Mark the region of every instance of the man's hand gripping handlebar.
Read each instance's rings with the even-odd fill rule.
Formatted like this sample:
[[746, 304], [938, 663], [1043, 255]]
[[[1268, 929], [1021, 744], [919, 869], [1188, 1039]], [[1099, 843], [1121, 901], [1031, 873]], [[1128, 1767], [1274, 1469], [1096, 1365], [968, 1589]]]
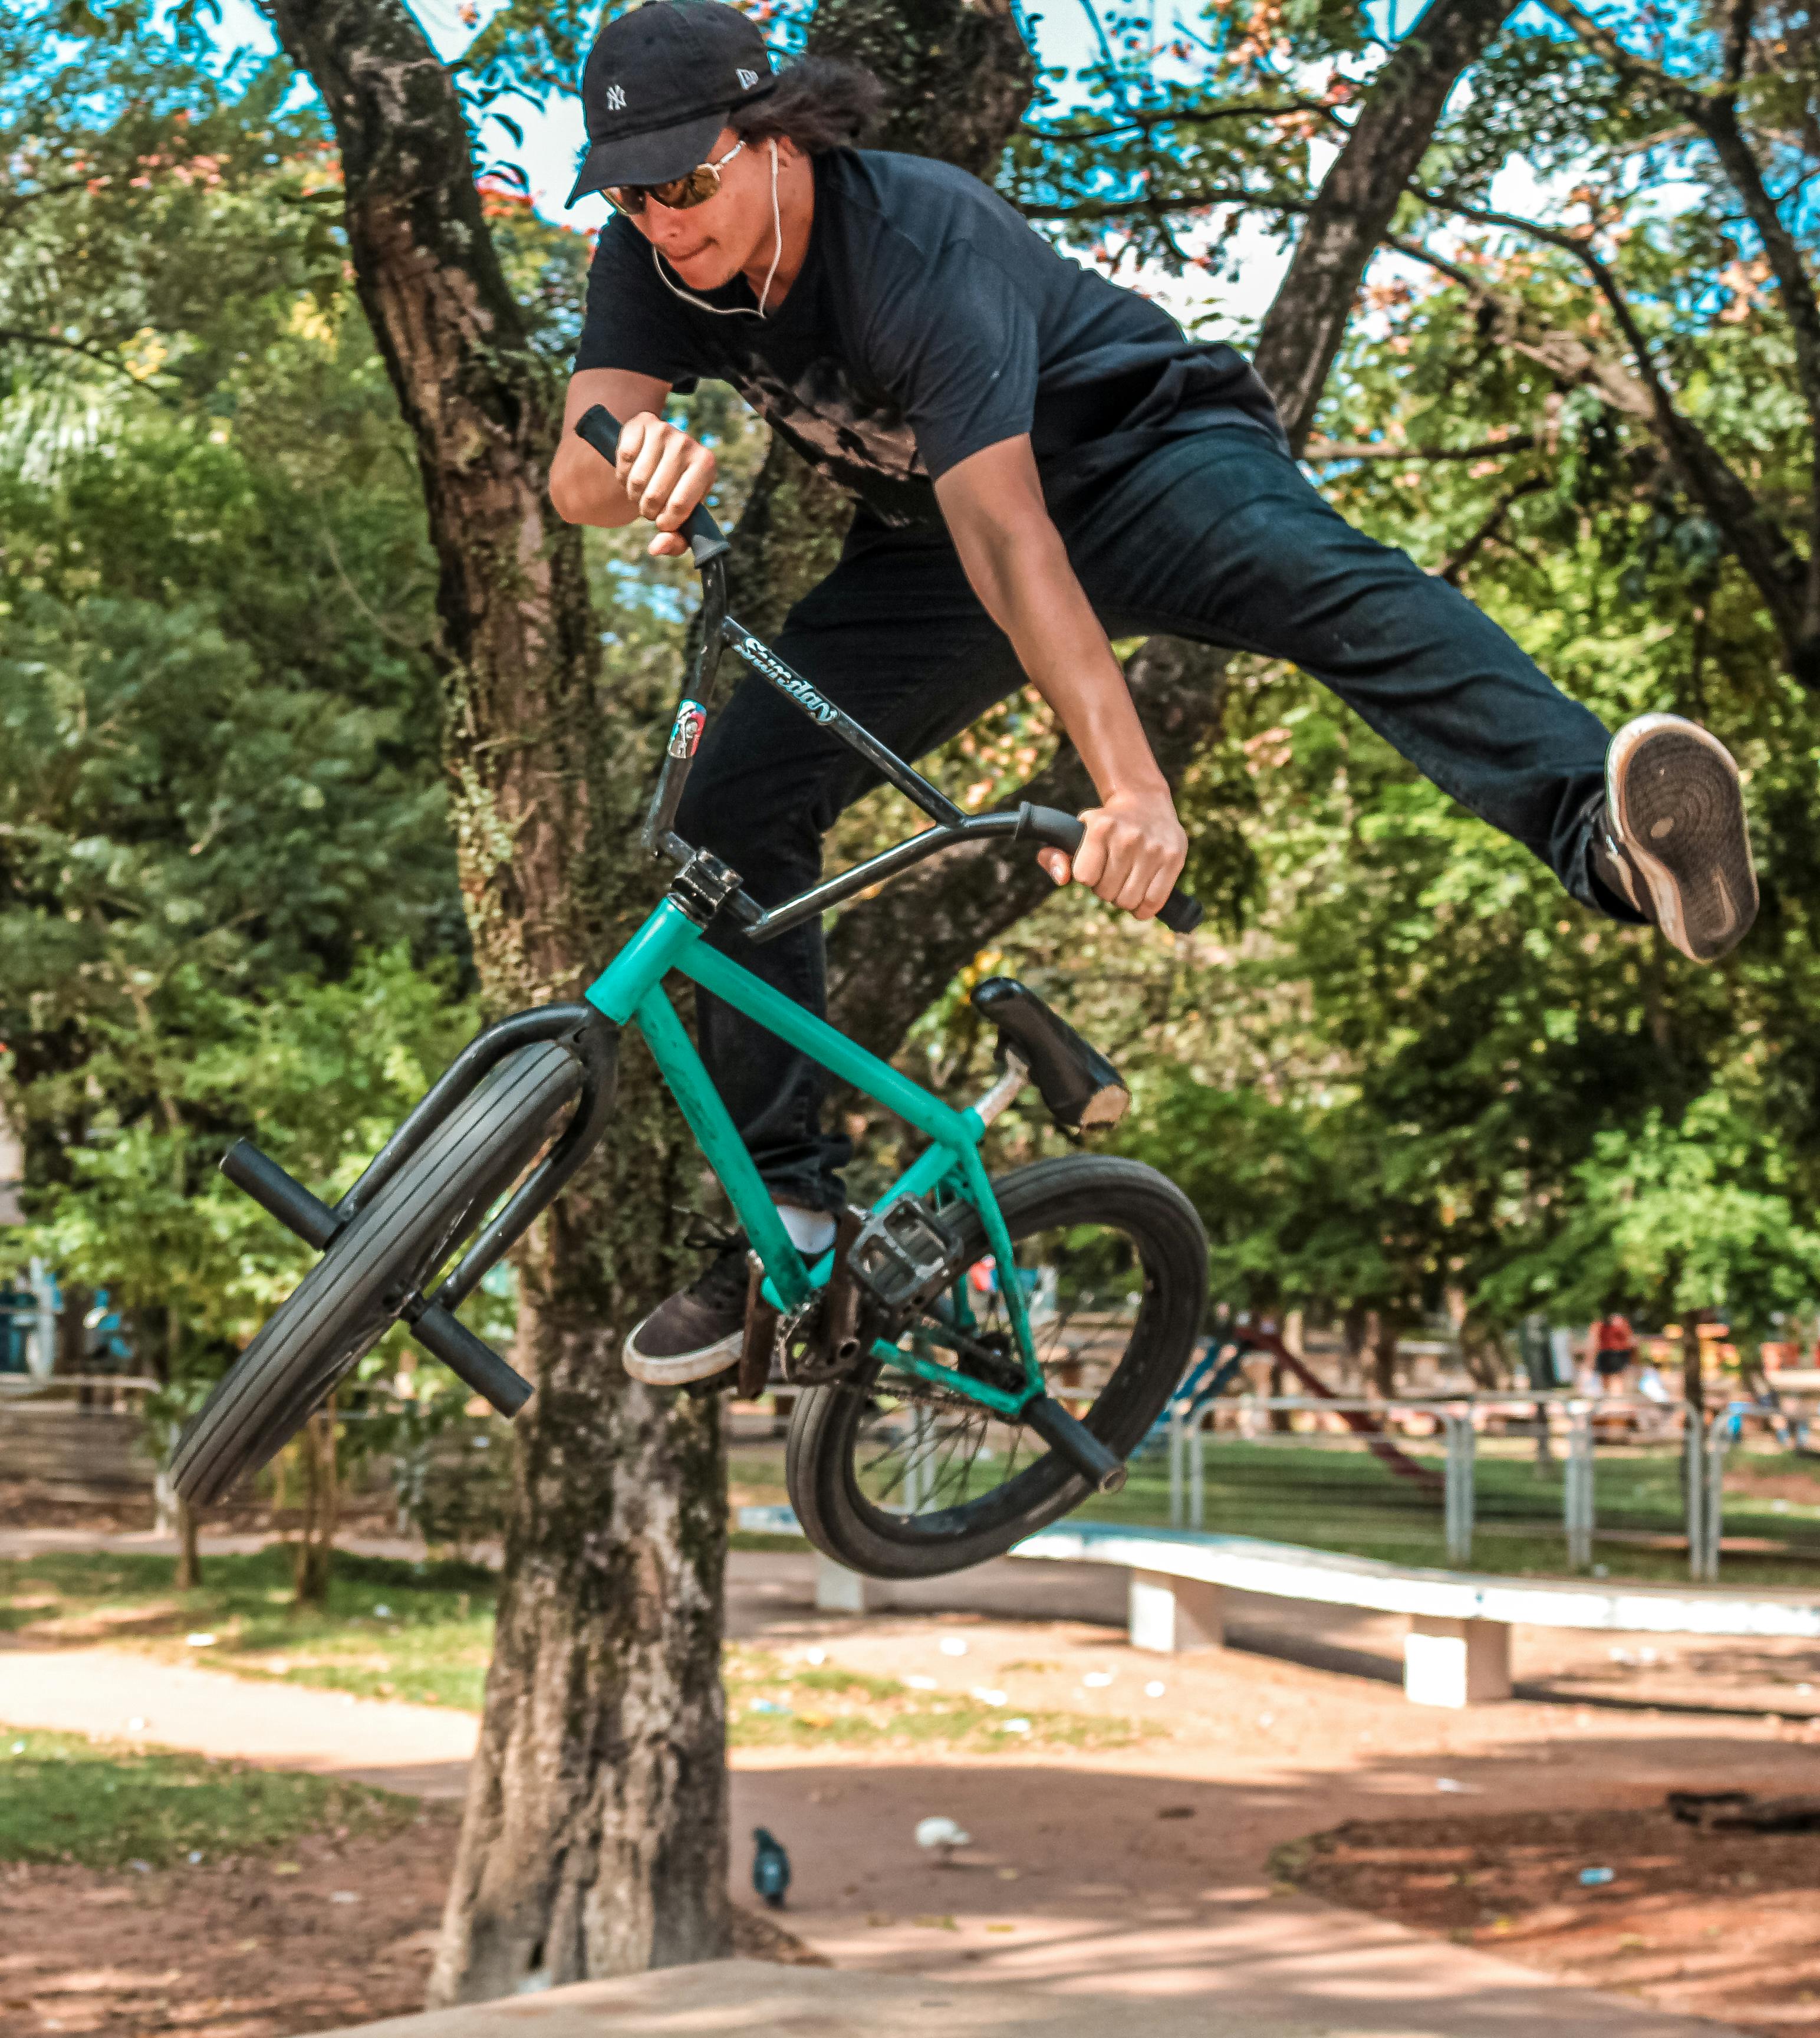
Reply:
[[[840, 710], [725, 614], [725, 559], [729, 544], [705, 505], [700, 505], [679, 528], [704, 581], [703, 643], [683, 706], [706, 715], [721, 643], [730, 642], [759, 674], [873, 764], [882, 776], [933, 818], [937, 826], [751, 923], [759, 940], [778, 933], [936, 850], [971, 839], [1012, 834], [1074, 855], [1085, 838], [1086, 825], [1074, 815], [1027, 803], [1013, 813], [967, 816], [932, 784]], [[684, 755], [671, 747], [644, 831], [646, 844], [657, 854], [687, 853], [671, 831], [694, 748], [691, 740]], [[616, 463], [621, 427], [604, 407], [596, 405], [578, 419], [574, 430], [611, 464]], [[1178, 935], [1192, 932], [1204, 916], [1200, 903], [1177, 887], [1156, 917]]]

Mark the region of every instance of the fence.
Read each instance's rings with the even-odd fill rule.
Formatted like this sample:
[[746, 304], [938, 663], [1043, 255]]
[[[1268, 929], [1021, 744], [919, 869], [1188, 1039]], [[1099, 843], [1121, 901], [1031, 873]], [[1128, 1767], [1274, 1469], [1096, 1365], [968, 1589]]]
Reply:
[[[1651, 1401], [1555, 1396], [1481, 1394], [1439, 1400], [1250, 1396], [1195, 1407], [1178, 1402], [1166, 1426], [1167, 1519], [1171, 1527], [1210, 1528], [1420, 1563], [1490, 1570], [1572, 1570], [1716, 1580], [1721, 1564], [1746, 1566], [1764, 1583], [1810, 1581], [1820, 1561], [1820, 1463], [1792, 1449], [1753, 1449], [1734, 1411], [1708, 1414]], [[1159, 1483], [1134, 1480], [1129, 1498], [1089, 1511], [1132, 1521], [1160, 1515]]]

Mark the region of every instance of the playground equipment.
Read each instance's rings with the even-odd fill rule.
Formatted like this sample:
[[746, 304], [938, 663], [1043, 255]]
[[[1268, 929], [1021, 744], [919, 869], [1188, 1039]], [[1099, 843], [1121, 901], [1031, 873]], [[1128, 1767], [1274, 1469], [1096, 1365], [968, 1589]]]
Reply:
[[1149, 1443], [1171, 1442], [1240, 1378], [1244, 1362], [1254, 1354], [1264, 1354], [1301, 1382], [1307, 1395], [1330, 1403], [1351, 1430], [1368, 1440], [1368, 1447], [1394, 1474], [1432, 1491], [1440, 1484], [1435, 1475], [1384, 1436], [1372, 1403], [1343, 1398], [1334, 1392], [1275, 1331], [1239, 1320], [1229, 1329], [1207, 1339], [1201, 1358], [1193, 1366], [1152, 1429]]

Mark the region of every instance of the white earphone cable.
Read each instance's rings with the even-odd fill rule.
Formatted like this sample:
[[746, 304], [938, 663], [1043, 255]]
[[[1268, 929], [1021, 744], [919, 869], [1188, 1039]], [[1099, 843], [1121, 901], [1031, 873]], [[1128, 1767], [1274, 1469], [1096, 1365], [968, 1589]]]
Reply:
[[774, 252], [756, 310], [748, 307], [716, 307], [675, 284], [668, 275], [660, 252], [653, 244], [652, 251], [657, 274], [672, 294], [695, 307], [720, 316], [764, 316], [770, 291], [781, 258], [781, 209], [778, 191], [778, 158], [777, 142], [774, 138], [770, 140], [771, 175], [770, 180], [774, 229]]

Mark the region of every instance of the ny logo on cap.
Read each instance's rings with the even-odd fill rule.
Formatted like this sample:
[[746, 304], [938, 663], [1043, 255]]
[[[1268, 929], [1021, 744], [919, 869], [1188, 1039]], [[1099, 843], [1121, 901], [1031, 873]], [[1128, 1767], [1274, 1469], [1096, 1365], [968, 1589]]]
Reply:
[[759, 74], [754, 71], [745, 68], [740, 68], [736, 74], [742, 89], [750, 89], [759, 82]]
[[616, 84], [609, 86], [606, 97], [606, 107], [608, 111], [626, 110], [626, 97], [623, 86]]

